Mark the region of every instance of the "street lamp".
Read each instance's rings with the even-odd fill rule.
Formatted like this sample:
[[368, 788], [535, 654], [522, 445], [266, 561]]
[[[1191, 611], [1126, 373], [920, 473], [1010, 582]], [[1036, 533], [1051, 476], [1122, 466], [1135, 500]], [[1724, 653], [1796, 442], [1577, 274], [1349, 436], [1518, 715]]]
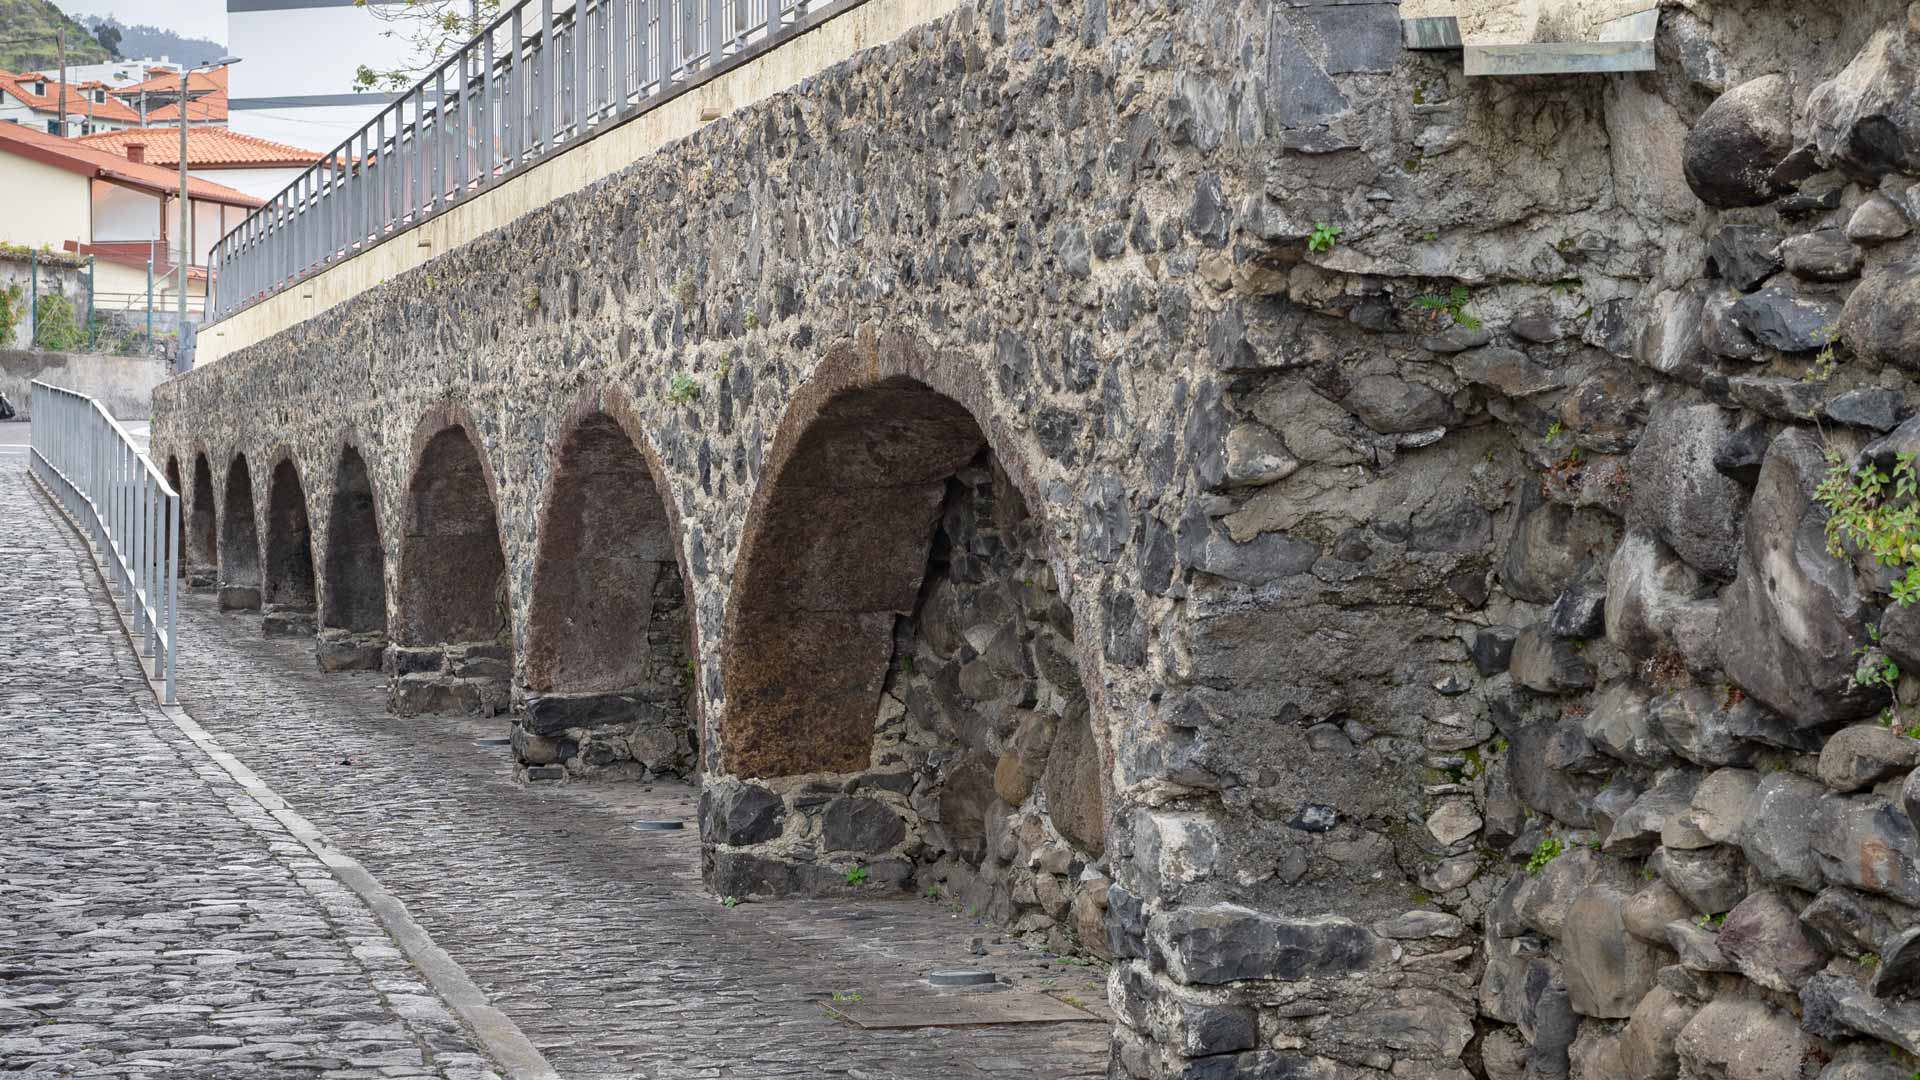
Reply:
[[180, 191], [179, 213], [181, 234], [179, 267], [177, 335], [183, 340], [187, 318], [187, 287], [191, 248], [191, 211], [188, 189], [188, 81], [190, 73], [238, 63], [242, 59], [233, 55], [191, 66], [182, 66], [180, 74], [180, 95], [178, 104]]

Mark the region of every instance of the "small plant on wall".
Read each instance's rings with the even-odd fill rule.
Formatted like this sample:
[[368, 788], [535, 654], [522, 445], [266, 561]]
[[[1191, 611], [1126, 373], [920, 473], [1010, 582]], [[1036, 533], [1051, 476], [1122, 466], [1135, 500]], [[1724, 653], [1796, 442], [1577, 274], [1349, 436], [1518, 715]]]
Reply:
[[14, 340], [24, 308], [22, 300], [23, 290], [19, 283], [0, 285], [0, 348], [11, 348], [14, 344]]
[[35, 306], [34, 333], [34, 345], [39, 348], [56, 351], [66, 351], [83, 347], [86, 335], [77, 322], [73, 305], [64, 295], [49, 294], [40, 297]]

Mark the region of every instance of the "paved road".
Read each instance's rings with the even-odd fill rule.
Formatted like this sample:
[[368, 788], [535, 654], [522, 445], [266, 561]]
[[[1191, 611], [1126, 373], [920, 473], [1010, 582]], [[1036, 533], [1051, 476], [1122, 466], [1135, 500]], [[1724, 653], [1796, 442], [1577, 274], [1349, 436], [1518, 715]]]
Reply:
[[[30, 489], [20, 454], [0, 456], [0, 725], [14, 751], [0, 778], [0, 1004], [0, 1076], [229, 1079], [401, 1077], [489, 1080], [497, 1075], [362, 904], [155, 706], [79, 545]], [[6, 435], [25, 426], [0, 424]]]
[[[505, 721], [389, 717], [379, 676], [369, 673], [319, 674], [308, 641], [261, 638], [257, 615], [220, 615], [206, 594], [195, 594], [182, 613], [181, 697], [193, 716], [408, 905], [413, 915], [570, 1080], [832, 1077], [961, 1080], [995, 1077], [1045, 1080], [1106, 1075], [1106, 1023], [862, 1031], [832, 1018], [823, 1007], [836, 992], [868, 1000], [926, 995], [924, 973], [941, 966], [990, 966], [1022, 985], [1102, 1010], [1104, 974], [998, 942], [986, 958], [970, 955], [970, 942], [994, 932], [938, 904], [918, 899], [719, 905], [699, 884], [694, 792], [681, 785], [526, 787], [512, 783], [508, 748], [480, 743], [506, 735]], [[682, 833], [640, 833], [630, 826], [642, 818], [681, 818], [690, 824]]]

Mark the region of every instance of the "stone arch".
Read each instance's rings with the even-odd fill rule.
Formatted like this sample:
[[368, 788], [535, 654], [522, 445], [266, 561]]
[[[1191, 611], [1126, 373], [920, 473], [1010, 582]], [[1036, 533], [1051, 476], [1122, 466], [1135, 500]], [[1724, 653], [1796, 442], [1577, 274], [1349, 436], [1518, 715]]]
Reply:
[[211, 586], [217, 583], [218, 549], [217, 509], [212, 474], [207, 454], [203, 451], [195, 454], [192, 489], [187, 493], [187, 556], [193, 568], [189, 575], [190, 583], [197, 586]]
[[316, 657], [323, 670], [378, 667], [387, 641], [387, 606], [384, 547], [378, 519], [377, 502], [369, 470], [359, 449], [350, 442], [342, 444], [336, 468], [326, 532], [327, 544], [321, 583], [322, 624]]
[[177, 455], [169, 455], [165, 467], [165, 473], [168, 484], [175, 494], [178, 502], [178, 513], [173, 540], [173, 557], [175, 561], [177, 575], [183, 579], [189, 574], [189, 556], [187, 548], [187, 537], [189, 506], [186, 489], [184, 488]]
[[219, 603], [224, 610], [259, 609], [261, 602], [259, 540], [249, 467], [244, 453], [236, 453], [227, 470], [219, 537]]
[[[886, 337], [836, 348], [799, 391], [778, 433], [742, 537], [728, 612], [720, 759], [729, 778], [716, 785], [706, 826], [716, 842], [709, 866], [715, 890], [736, 893], [831, 890], [855, 861], [878, 879], [935, 883], [1008, 923], [1044, 913], [1053, 945], [1104, 949], [1099, 890], [1078, 876], [1105, 851], [1107, 760], [1085, 641], [1077, 643], [1069, 590], [1034, 492], [1024, 442], [980, 421], [989, 399], [969, 359], [932, 357], [906, 338]], [[820, 806], [821, 774], [838, 775], [841, 794]], [[777, 805], [781, 826], [742, 829], [739, 823], [764, 821]]]
[[281, 454], [275, 464], [269, 478], [266, 549], [262, 598], [268, 616], [263, 628], [266, 633], [294, 636], [314, 633], [317, 598], [310, 519], [299, 469], [290, 455]]
[[405, 502], [395, 642], [388, 650], [395, 676], [390, 706], [403, 715], [448, 711], [504, 712], [513, 653], [505, 565], [492, 479], [469, 421], [446, 410], [434, 410], [423, 419]]
[[539, 525], [522, 669], [526, 706], [514, 733], [517, 755], [523, 764], [563, 764], [575, 775], [686, 774], [696, 761], [689, 667], [689, 600], [682, 576], [674, 521], [652, 462], [613, 414], [589, 408], [559, 442]]

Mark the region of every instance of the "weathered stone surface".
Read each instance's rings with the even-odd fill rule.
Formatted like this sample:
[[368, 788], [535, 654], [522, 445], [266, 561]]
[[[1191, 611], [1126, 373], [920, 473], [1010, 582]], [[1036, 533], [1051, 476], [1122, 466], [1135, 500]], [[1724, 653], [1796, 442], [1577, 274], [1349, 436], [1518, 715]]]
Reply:
[[1555, 636], [1547, 623], [1539, 623], [1522, 631], [1516, 640], [1508, 669], [1516, 682], [1531, 689], [1545, 693], [1564, 693], [1591, 687], [1594, 681], [1593, 669], [1574, 642]]
[[1885, 195], [1876, 193], [1863, 202], [1849, 218], [1844, 232], [1848, 239], [1860, 244], [1876, 244], [1889, 242], [1903, 238], [1911, 231], [1911, 225], [1904, 211]]
[[1916, 987], [1920, 987], [1920, 927], [1908, 927], [1888, 937], [1879, 948], [1880, 963], [1874, 971], [1868, 987], [1875, 997], [1911, 996]]
[[1605, 575], [1596, 567], [1568, 586], [1555, 601], [1549, 613], [1547, 622], [1551, 633], [1560, 638], [1585, 639], [1599, 636], [1604, 630], [1604, 613], [1608, 587]]
[[1892, 801], [1877, 796], [1852, 798], [1829, 796], [1820, 801], [1810, 829], [1811, 848], [1819, 873], [1827, 880], [1891, 898], [1910, 905], [1920, 905], [1920, 842], [1910, 821]]
[[1877, 706], [1875, 695], [1852, 686], [1853, 649], [1864, 642], [1867, 598], [1857, 588], [1851, 566], [1827, 554], [1822, 526], [1826, 513], [1811, 497], [1826, 468], [1817, 439], [1797, 430], [1779, 435], [1768, 452], [1744, 528], [1738, 575], [1723, 594], [1718, 643], [1728, 677], [1765, 705], [1807, 727], [1867, 714]]
[[1761, 779], [1760, 774], [1746, 769], [1725, 768], [1712, 771], [1704, 778], [1694, 794], [1688, 818], [1712, 843], [1738, 845], [1748, 812], [1748, 806]]
[[1817, 1080], [1911, 1080], [1911, 1070], [1903, 1068], [1875, 1045], [1857, 1045], [1842, 1048], [1835, 1057], [1819, 1074]]
[[822, 820], [823, 842], [827, 850], [863, 853], [881, 853], [891, 849], [905, 838], [906, 828], [899, 815], [885, 804], [873, 799], [853, 797], [835, 799], [827, 808]]
[[1571, 907], [1588, 886], [1605, 868], [1600, 856], [1587, 848], [1571, 848], [1550, 861], [1523, 885], [1516, 897], [1515, 913], [1520, 922], [1540, 934], [1556, 939], [1563, 936]]
[[1789, 353], [1811, 352], [1822, 348], [1831, 340], [1842, 316], [1842, 306], [1836, 302], [1800, 293], [1785, 287], [1771, 286], [1736, 301], [1731, 316], [1732, 322], [1758, 343], [1766, 347]]
[[760, 843], [778, 836], [783, 829], [786, 807], [780, 796], [757, 784], [738, 784], [703, 792], [703, 799], [711, 799], [711, 813], [702, 813], [702, 820], [712, 828], [718, 842], [735, 846], [744, 846]]
[[1690, 770], [1674, 769], [1662, 773], [1651, 788], [1642, 795], [1615, 821], [1603, 844], [1603, 851], [1619, 856], [1638, 857], [1646, 855], [1659, 845], [1661, 834], [1667, 820], [1685, 811], [1699, 782], [1699, 774]]
[[1674, 1046], [1684, 1075], [1741, 1080], [1800, 1080], [1818, 1045], [1799, 1027], [1792, 1015], [1757, 1001], [1722, 998], [1703, 1007], [1680, 1033]]
[[1896, 923], [1904, 909], [1897, 909], [1887, 901], [1836, 884], [1823, 890], [1800, 913], [1799, 918], [1808, 931], [1817, 936], [1828, 952], [1846, 955], [1859, 955], [1878, 952], [1896, 934]]
[[1623, 916], [1628, 932], [1652, 944], [1668, 944], [1667, 926], [1672, 922], [1691, 918], [1695, 913], [1691, 905], [1665, 881], [1657, 878], [1628, 898], [1623, 908]]
[[1228, 486], [1261, 486], [1284, 479], [1299, 469], [1302, 464], [1290, 452], [1280, 437], [1262, 424], [1244, 423], [1231, 428], [1226, 437], [1223, 479]]
[[1877, 998], [1849, 978], [1828, 974], [1820, 974], [1810, 978], [1800, 994], [1805, 1029], [1813, 1034], [1836, 1040], [1863, 1035], [1891, 1043], [1910, 1053], [1920, 1053], [1920, 1003]]
[[1847, 392], [1827, 402], [1823, 410], [1825, 416], [1836, 422], [1865, 428], [1878, 432], [1892, 431], [1907, 413], [1903, 396], [1898, 391], [1863, 389]]
[[1501, 575], [1503, 586], [1517, 598], [1550, 604], [1590, 560], [1612, 548], [1616, 528], [1608, 514], [1590, 509], [1574, 509], [1554, 503], [1543, 503], [1521, 517], [1509, 544]]
[[1813, 846], [1813, 830], [1809, 828], [1819, 810], [1824, 790], [1820, 785], [1790, 773], [1767, 774], [1760, 780], [1747, 804], [1740, 840], [1741, 849], [1757, 873], [1770, 882], [1792, 885], [1811, 892], [1819, 889], [1824, 882]]
[[1651, 768], [1663, 768], [1677, 762], [1677, 756], [1655, 731], [1649, 720], [1650, 690], [1639, 682], [1624, 680], [1610, 684], [1593, 698], [1581, 724], [1584, 735], [1597, 749], [1624, 762]]
[[1469, 649], [1469, 655], [1479, 673], [1484, 676], [1492, 676], [1506, 671], [1510, 663], [1512, 651], [1518, 632], [1512, 627], [1496, 626], [1477, 629]]
[[1713, 235], [1708, 248], [1709, 270], [1738, 290], [1749, 291], [1756, 289], [1783, 265], [1778, 250], [1783, 238], [1779, 232], [1762, 226], [1739, 224], [1722, 225]]
[[1796, 992], [1806, 980], [1826, 965], [1828, 953], [1805, 933], [1792, 906], [1778, 892], [1764, 891], [1751, 894], [1729, 912], [1718, 935], [1720, 951], [1749, 979], [1765, 987], [1787, 993]]
[[1737, 965], [1721, 951], [1717, 934], [1692, 920], [1682, 919], [1670, 923], [1666, 929], [1667, 944], [1678, 956], [1680, 965], [1690, 971], [1701, 973], [1724, 973], [1737, 971]]
[[1275, 979], [1287, 981], [1344, 976], [1365, 970], [1386, 960], [1388, 944], [1361, 926], [1342, 918], [1284, 919], [1230, 904], [1178, 909], [1154, 919], [1149, 931], [1154, 949], [1166, 962], [1170, 975], [1188, 985], [1216, 985], [1244, 979]]
[[1787, 271], [1804, 280], [1824, 282], [1843, 281], [1858, 276], [1862, 262], [1862, 253], [1840, 229], [1823, 229], [1790, 238], [1781, 247]]
[[1722, 845], [1704, 849], [1690, 850], [1658, 849], [1648, 863], [1659, 876], [1699, 912], [1711, 914], [1729, 910], [1747, 894], [1745, 867], [1739, 849]]
[[1641, 998], [1653, 987], [1657, 970], [1666, 963], [1665, 951], [1627, 933], [1623, 910], [1628, 895], [1610, 885], [1591, 885], [1577, 896], [1567, 915], [1560, 943], [1566, 965], [1565, 974], [1571, 1007], [1581, 1015], [1608, 1018], [1628, 1017]]
[[1879, 266], [1868, 272], [1847, 299], [1843, 313], [1838, 322], [1840, 336], [1853, 354], [1865, 360], [1920, 371], [1920, 266], [1910, 261]]
[[1748, 500], [1748, 491], [1714, 468], [1714, 456], [1735, 430], [1736, 418], [1730, 411], [1711, 405], [1656, 409], [1633, 453], [1630, 464], [1634, 482], [1629, 524], [1648, 527], [1685, 561], [1710, 576], [1726, 580], [1734, 575], [1740, 530]]
[[1833, 734], [1821, 750], [1818, 769], [1820, 778], [1830, 787], [1841, 793], [1854, 792], [1911, 769], [1920, 762], [1920, 743], [1876, 721], [1848, 726]]
[[1728, 710], [1707, 689], [1692, 687], [1657, 699], [1649, 706], [1648, 723], [1650, 730], [1681, 757], [1694, 764], [1711, 767], [1747, 765], [1754, 760], [1758, 747], [1733, 734]]
[[1669, 1080], [1677, 1075], [1679, 1060], [1675, 1045], [1680, 1033], [1698, 1011], [1697, 1005], [1663, 988], [1656, 987], [1645, 996], [1632, 1012], [1621, 1048], [1621, 1058], [1625, 1076], [1631, 1080]]
[[1711, 207], [1726, 208], [1760, 205], [1771, 200], [1778, 192], [1772, 177], [1774, 169], [1792, 149], [1790, 86], [1784, 75], [1769, 75], [1738, 85], [1718, 98], [1693, 126], [1686, 137], [1683, 164], [1686, 181], [1697, 196]]
[[1021, 805], [1044, 774], [1054, 737], [1054, 717], [1039, 713], [1028, 713], [1020, 722], [1006, 750], [997, 761], [994, 774], [994, 786], [998, 795], [1010, 805]]
[[1057, 730], [1041, 781], [1054, 826], [1070, 842], [1080, 849], [1097, 856], [1105, 851], [1106, 814], [1100, 776], [1101, 755], [1088, 722], [1084, 718], [1063, 723]]
[[1872, 178], [1892, 171], [1913, 172], [1920, 161], [1920, 102], [1915, 96], [1916, 74], [1905, 26], [1881, 27], [1842, 71], [1814, 88], [1807, 100], [1807, 116], [1816, 145], [1823, 156], [1855, 175]]

